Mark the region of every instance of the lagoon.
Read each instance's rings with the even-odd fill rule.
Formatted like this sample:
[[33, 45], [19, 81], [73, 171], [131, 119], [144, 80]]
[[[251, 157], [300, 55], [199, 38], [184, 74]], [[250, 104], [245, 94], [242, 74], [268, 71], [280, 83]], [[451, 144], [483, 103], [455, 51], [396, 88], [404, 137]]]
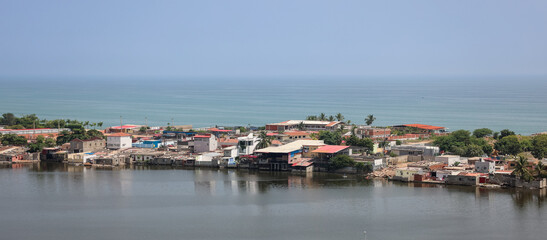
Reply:
[[340, 175], [321, 173], [302, 175], [279, 172], [268, 172], [204, 169], [185, 169], [166, 167], [142, 167], [115, 169], [98, 169], [58, 164], [43, 164], [3, 166], [0, 170], [0, 239], [132, 239], [364, 239], [363, 231], [367, 230], [367, 239], [543, 239], [547, 232], [546, 190], [497, 189], [389, 182], [382, 180], [368, 180], [355, 176], [344, 178]]

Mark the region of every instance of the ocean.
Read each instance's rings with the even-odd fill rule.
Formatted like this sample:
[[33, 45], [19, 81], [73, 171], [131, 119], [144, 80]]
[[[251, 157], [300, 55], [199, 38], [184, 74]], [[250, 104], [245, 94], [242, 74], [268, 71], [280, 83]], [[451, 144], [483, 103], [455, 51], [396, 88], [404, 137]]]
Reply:
[[353, 123], [364, 124], [364, 118], [371, 113], [377, 118], [373, 125], [382, 126], [400, 124], [419, 123], [447, 127], [451, 131], [462, 129], [470, 130], [486, 127], [497, 131], [507, 128], [521, 134], [531, 134], [547, 130], [547, 77], [417, 77], [407, 78], [365, 77], [247, 78], [241, 79], [227, 78], [24, 78], [0, 77], [0, 113], [12, 112], [18, 115], [35, 113], [41, 118], [53, 119], [60, 118], [104, 123], [103, 127], [119, 125], [121, 116], [124, 124], [148, 124], [152, 126], [165, 125], [169, 122], [178, 125], [191, 124], [195, 127], [220, 126], [256, 126], [293, 119], [303, 119], [308, 115], [317, 115], [322, 112], [328, 115], [342, 114]]

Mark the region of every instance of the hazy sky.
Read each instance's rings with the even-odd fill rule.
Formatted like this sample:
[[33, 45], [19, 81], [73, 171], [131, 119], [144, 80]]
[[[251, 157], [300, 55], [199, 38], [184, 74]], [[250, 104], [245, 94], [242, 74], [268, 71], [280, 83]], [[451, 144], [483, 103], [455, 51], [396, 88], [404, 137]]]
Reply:
[[119, 1], [52, 1], [0, 0], [0, 76], [287, 76], [318, 76], [323, 75], [358, 76], [381, 75], [493, 75], [520, 74], [547, 75], [547, 0], [505, 1], [500, 0], [444, 1], [435, 0], [427, 1], [410, 0], [394, 1], [330, 1], [310, 0], [268, 1], [252, 0], [141, 1], [137, 0]]

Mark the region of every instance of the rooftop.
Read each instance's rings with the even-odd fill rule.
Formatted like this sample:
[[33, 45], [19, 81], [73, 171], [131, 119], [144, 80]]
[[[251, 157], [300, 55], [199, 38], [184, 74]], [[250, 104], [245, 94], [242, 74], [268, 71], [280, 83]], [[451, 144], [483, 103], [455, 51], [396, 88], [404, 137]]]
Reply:
[[349, 146], [331, 145], [324, 145], [326, 146], [322, 146], [311, 152], [316, 153], [336, 153], [338, 152], [346, 149], [350, 147]]
[[302, 123], [308, 125], [321, 125], [332, 126], [342, 122], [336, 121], [323, 121], [305, 120], [290, 120], [282, 122], [278, 123], [273, 123], [268, 125], [296, 125]]
[[108, 135], [108, 137], [120, 137], [131, 136], [130, 134], [122, 133], [116, 133]]

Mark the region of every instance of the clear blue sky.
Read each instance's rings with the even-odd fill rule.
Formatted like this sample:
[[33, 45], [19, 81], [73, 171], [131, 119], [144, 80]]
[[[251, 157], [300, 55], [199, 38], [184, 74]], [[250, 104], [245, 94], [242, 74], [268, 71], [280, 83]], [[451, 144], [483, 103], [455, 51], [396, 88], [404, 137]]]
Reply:
[[153, 1], [130, 0], [126, 1], [54, 1], [0, 0], [0, 76], [232, 76], [289, 76], [466, 75], [547, 75], [547, 0], [507, 1], [502, 0], [442, 1], [437, 0], [367, 1], [302, 0], [276, 1], [239, 0]]

